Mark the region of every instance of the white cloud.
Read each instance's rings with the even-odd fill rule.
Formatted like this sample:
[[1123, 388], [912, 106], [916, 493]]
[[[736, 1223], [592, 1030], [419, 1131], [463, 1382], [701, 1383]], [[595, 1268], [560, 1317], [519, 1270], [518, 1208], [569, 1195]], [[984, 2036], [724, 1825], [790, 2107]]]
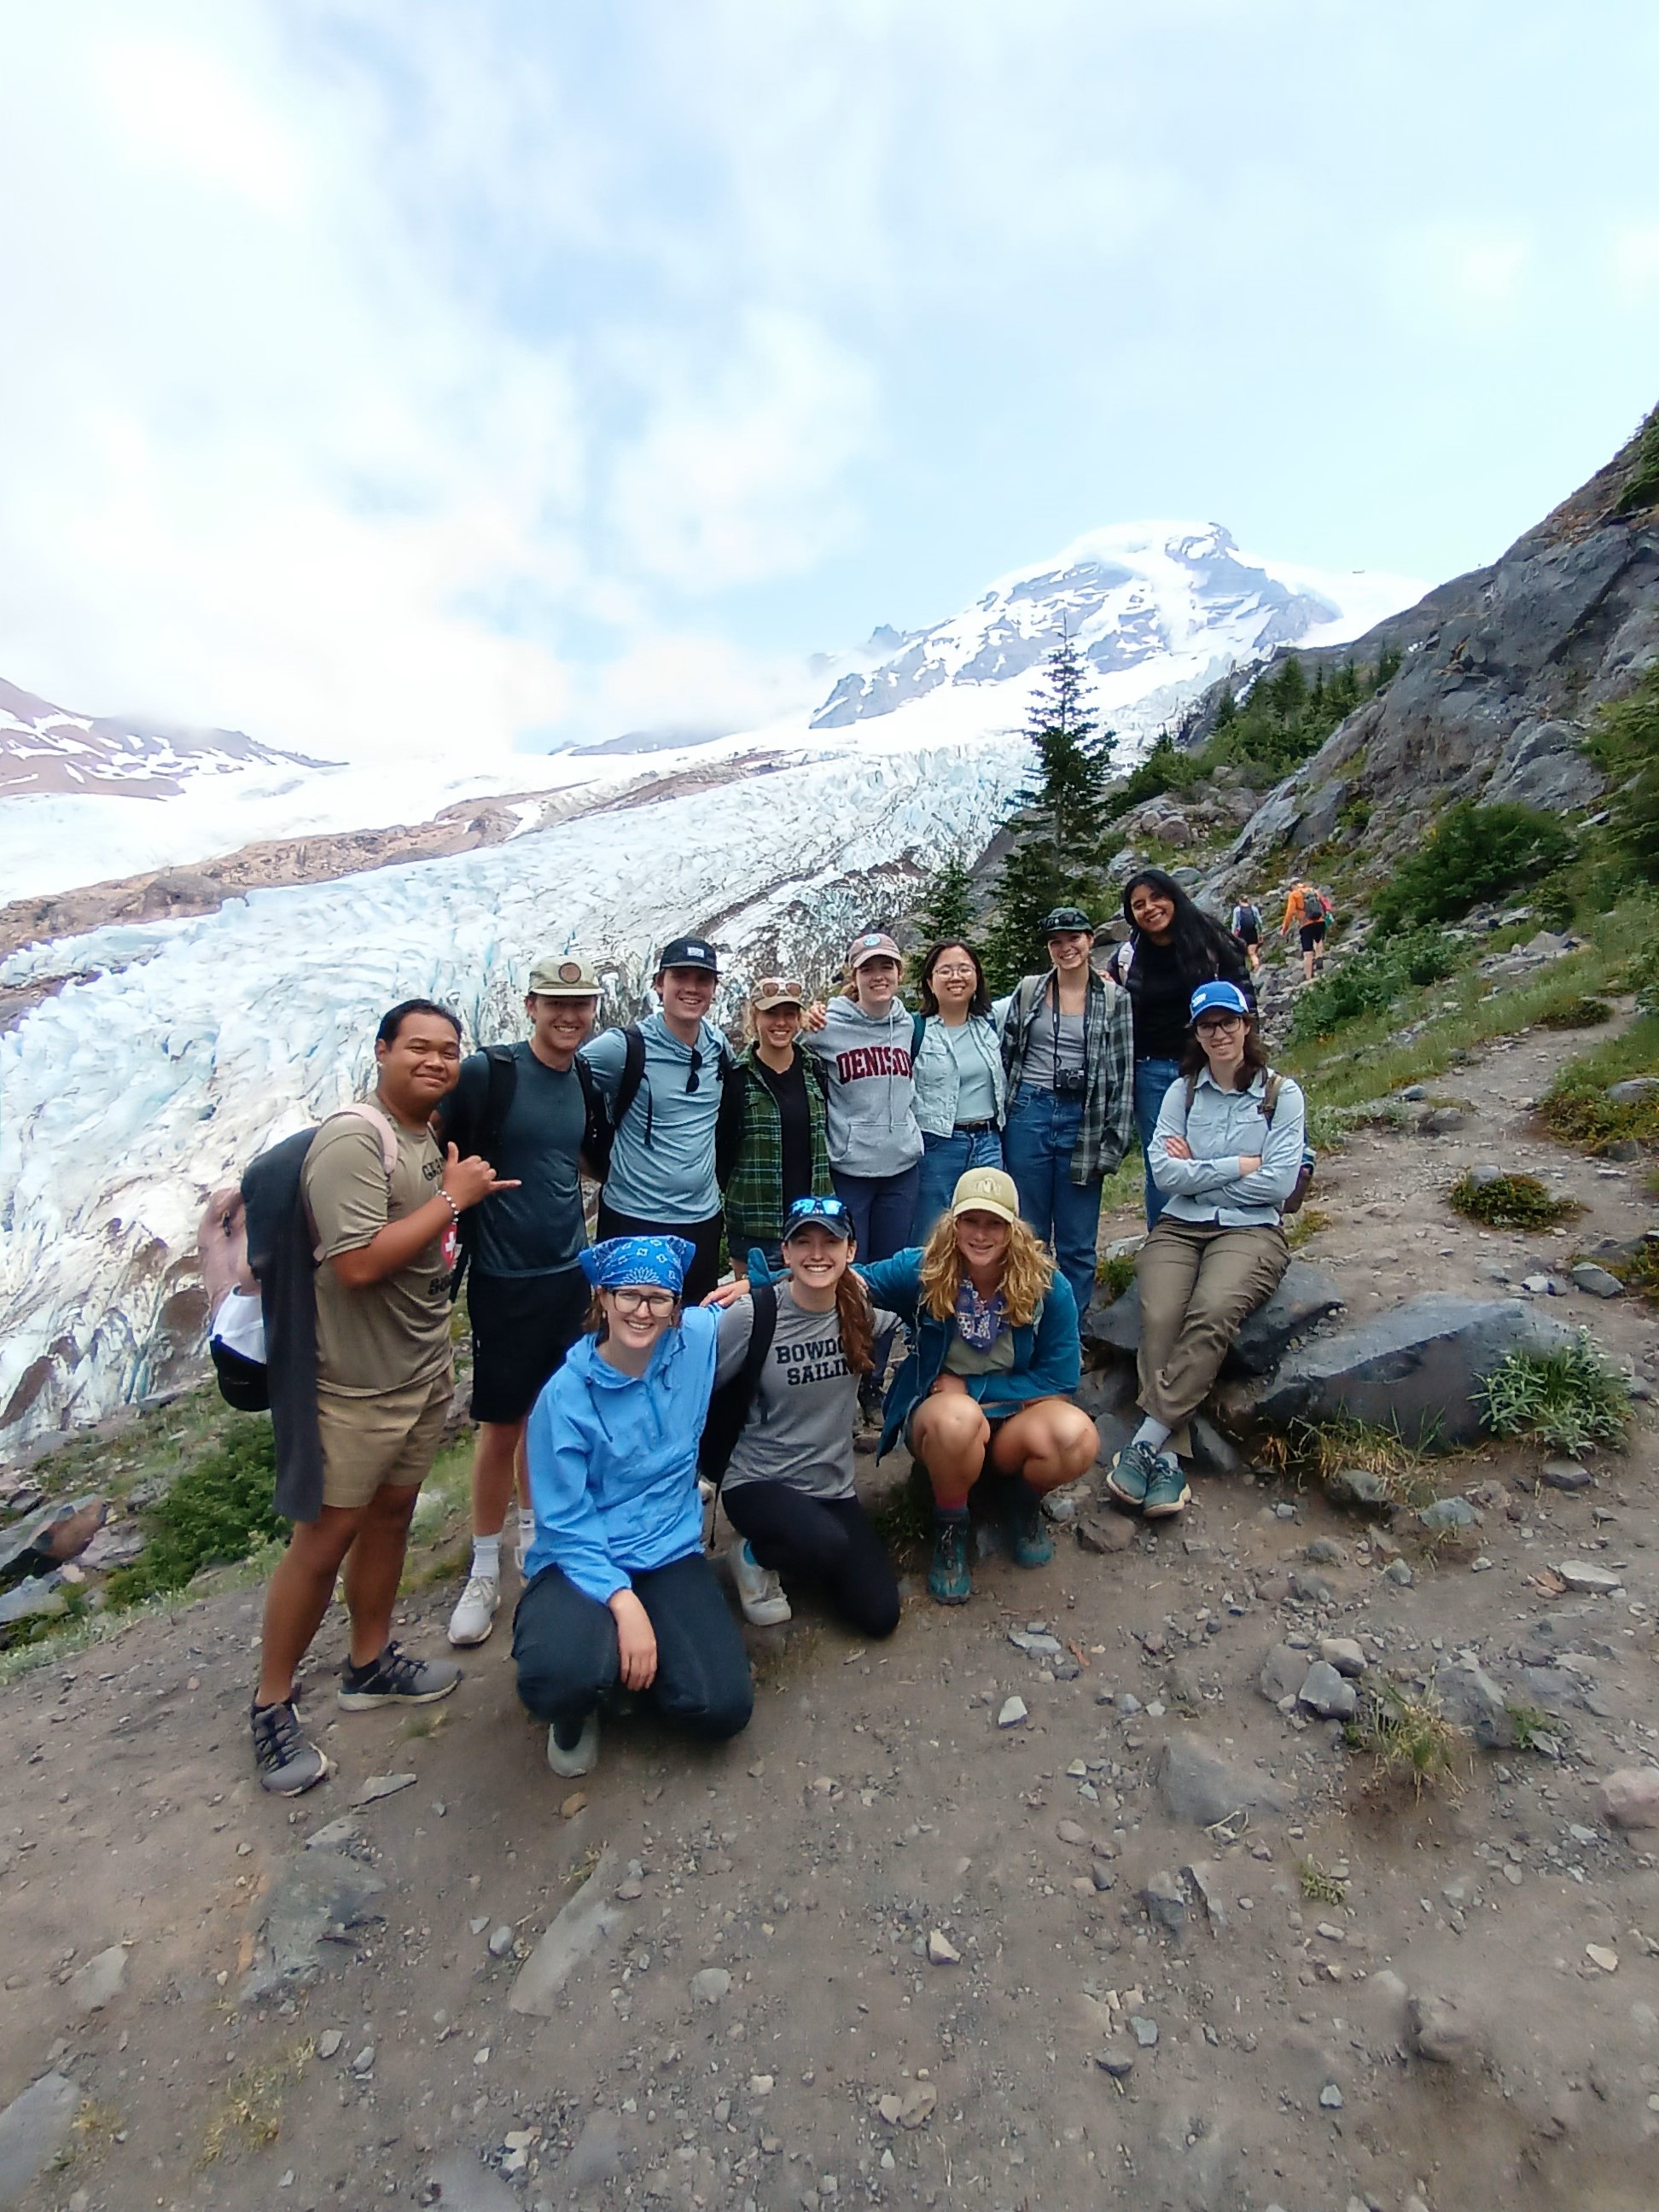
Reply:
[[93, 67], [110, 118], [132, 152], [155, 167], [178, 168], [214, 185], [228, 186], [273, 212], [293, 210], [302, 186], [304, 166], [300, 146], [257, 102], [219, 57], [176, 40], [118, 37], [93, 52]]
[[1659, 298], [1659, 222], [1644, 225], [1630, 224], [1620, 226], [1613, 234], [1607, 258], [1615, 295], [1623, 306], [1640, 306]]

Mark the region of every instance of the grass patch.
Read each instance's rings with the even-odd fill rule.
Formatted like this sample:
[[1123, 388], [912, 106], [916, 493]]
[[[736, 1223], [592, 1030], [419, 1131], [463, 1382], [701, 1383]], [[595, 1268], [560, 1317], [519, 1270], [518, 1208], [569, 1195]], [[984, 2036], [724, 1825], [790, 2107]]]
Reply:
[[1303, 1895], [1308, 1901], [1331, 1905], [1340, 1905], [1346, 1903], [1348, 1885], [1346, 1880], [1333, 1875], [1322, 1868], [1315, 1858], [1309, 1855], [1302, 1860], [1298, 1871], [1298, 1877]]
[[313, 2054], [313, 2045], [305, 2038], [264, 2064], [249, 2068], [233, 2080], [205, 2130], [198, 2164], [204, 2166], [217, 2160], [233, 2142], [240, 2140], [251, 2148], [263, 2148], [276, 2140], [281, 2132], [282, 2112], [281, 2093], [296, 2079]]
[[1304, 1206], [1300, 1212], [1285, 1218], [1284, 1225], [1287, 1244], [1292, 1251], [1297, 1250], [1312, 1238], [1331, 1226], [1331, 1216], [1316, 1206]]
[[1364, 946], [1297, 995], [1286, 1039], [1291, 1047], [1331, 1037], [1340, 1028], [1364, 1017], [1386, 1011], [1413, 988], [1425, 987], [1451, 975], [1456, 963], [1455, 945], [1437, 928], [1389, 936], [1378, 931]]
[[1558, 1738], [1561, 1733], [1559, 1726], [1540, 1709], [1524, 1705], [1507, 1705], [1505, 1710], [1515, 1732], [1516, 1747], [1523, 1751], [1530, 1751], [1536, 1747], [1541, 1736]]
[[1101, 1258], [1096, 1266], [1096, 1285], [1109, 1301], [1115, 1301], [1127, 1291], [1135, 1280], [1135, 1262], [1133, 1255], [1121, 1254]]
[[1460, 1178], [1449, 1193], [1449, 1204], [1464, 1217], [1491, 1228], [1540, 1229], [1573, 1216], [1584, 1210], [1576, 1200], [1555, 1198], [1540, 1179], [1528, 1174], [1509, 1174], [1479, 1181], [1471, 1171]]
[[1540, 1016], [1539, 1025], [1553, 1030], [1569, 1030], [1603, 1024], [1612, 1018], [1613, 1009], [1609, 1001], [1599, 996], [1580, 995]]
[[1446, 1714], [1431, 1694], [1412, 1695], [1398, 1684], [1386, 1682], [1363, 1687], [1357, 1713], [1344, 1732], [1352, 1746], [1373, 1753], [1380, 1782], [1409, 1780], [1418, 1797], [1427, 1789], [1443, 1785], [1459, 1794], [1468, 1759], [1469, 1738]]
[[1630, 1290], [1650, 1304], [1659, 1305], [1659, 1238], [1650, 1236], [1644, 1237], [1634, 1253], [1624, 1259], [1597, 1260], [1595, 1264], [1604, 1265]]
[[893, 1486], [871, 1512], [872, 1522], [895, 1557], [912, 1558], [931, 1545], [934, 1528], [934, 1503], [931, 1486], [920, 1462], [913, 1459], [908, 1477]]
[[1644, 1145], [1659, 1146], [1659, 1088], [1632, 1101], [1614, 1101], [1606, 1095], [1610, 1085], [1638, 1076], [1659, 1074], [1659, 1013], [1640, 1015], [1621, 1036], [1606, 1041], [1564, 1066], [1542, 1105], [1541, 1116], [1552, 1135], [1566, 1143], [1596, 1150], [1614, 1141], [1633, 1139]]
[[1500, 1437], [1521, 1437], [1546, 1448], [1577, 1455], [1593, 1443], [1622, 1445], [1627, 1436], [1632, 1416], [1626, 1379], [1606, 1360], [1584, 1330], [1571, 1344], [1548, 1353], [1519, 1351], [1510, 1352], [1474, 1394], [1491, 1432]]
[[286, 1529], [271, 1504], [276, 1477], [274, 1441], [269, 1420], [252, 1415], [241, 1419], [220, 1444], [183, 1472], [162, 1498], [142, 1516], [149, 1538], [140, 1558], [112, 1571], [106, 1587], [109, 1605], [125, 1607], [153, 1595], [183, 1589], [204, 1565], [237, 1562]]
[[1322, 1423], [1294, 1422], [1285, 1435], [1267, 1437], [1257, 1456], [1267, 1463], [1276, 1463], [1296, 1480], [1322, 1486], [1344, 1470], [1361, 1469], [1377, 1477], [1394, 1505], [1414, 1509], [1431, 1502], [1438, 1493], [1425, 1449], [1410, 1443], [1397, 1432], [1343, 1416]]

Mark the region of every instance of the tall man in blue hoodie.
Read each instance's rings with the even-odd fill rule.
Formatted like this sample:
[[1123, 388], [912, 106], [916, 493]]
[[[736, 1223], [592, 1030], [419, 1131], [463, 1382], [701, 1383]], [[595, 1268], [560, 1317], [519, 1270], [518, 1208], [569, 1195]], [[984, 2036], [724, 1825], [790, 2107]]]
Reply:
[[731, 1047], [708, 1018], [718, 980], [717, 955], [705, 940], [682, 936], [665, 945], [653, 981], [661, 1005], [638, 1025], [645, 1052], [638, 1088], [618, 1121], [615, 1110], [626, 1066], [628, 1031], [609, 1029], [580, 1048], [617, 1123], [609, 1170], [601, 1191], [598, 1222], [599, 1239], [675, 1234], [696, 1248], [684, 1279], [684, 1302], [694, 1306], [718, 1281], [722, 1218], [714, 1146], [726, 1078], [734, 1064]]

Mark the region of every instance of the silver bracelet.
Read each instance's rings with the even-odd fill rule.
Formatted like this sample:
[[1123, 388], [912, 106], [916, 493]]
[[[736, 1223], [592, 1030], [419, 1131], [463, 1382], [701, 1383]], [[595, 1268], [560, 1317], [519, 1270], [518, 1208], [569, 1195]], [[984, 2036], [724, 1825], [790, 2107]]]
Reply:
[[449, 1207], [454, 1225], [459, 1226], [460, 1210], [451, 1194], [441, 1187], [437, 1194]]

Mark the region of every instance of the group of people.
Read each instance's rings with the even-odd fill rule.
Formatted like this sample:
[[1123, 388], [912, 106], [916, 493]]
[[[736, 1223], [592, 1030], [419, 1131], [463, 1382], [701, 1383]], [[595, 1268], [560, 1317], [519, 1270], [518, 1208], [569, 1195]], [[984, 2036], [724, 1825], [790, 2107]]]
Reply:
[[[1163, 871], [1143, 869], [1124, 889], [1127, 939], [1098, 965], [1091, 918], [1068, 906], [1045, 917], [1047, 964], [994, 1005], [975, 948], [951, 938], [925, 952], [914, 1012], [899, 997], [903, 956], [879, 929], [853, 940], [842, 993], [822, 1004], [784, 975], [754, 984], [740, 1053], [711, 1020], [720, 963], [706, 940], [681, 936], [662, 951], [650, 1014], [597, 1035], [598, 975], [576, 951], [538, 958], [529, 975], [525, 1039], [465, 1055], [456, 1016], [431, 1000], [403, 1001], [379, 1025], [374, 1097], [326, 1120], [305, 1149], [296, 1196], [315, 1273], [315, 1423], [322, 1476], [268, 1589], [252, 1743], [263, 1786], [294, 1795], [324, 1779], [329, 1763], [295, 1711], [295, 1676], [343, 1571], [351, 1643], [338, 1693], [348, 1711], [445, 1698], [460, 1680], [456, 1661], [405, 1653], [389, 1632], [410, 1522], [451, 1403], [451, 1297], [464, 1269], [473, 1346], [472, 1559], [447, 1631], [456, 1648], [485, 1642], [498, 1615], [514, 1492], [521, 1590], [513, 1626], [518, 1687], [560, 1775], [586, 1773], [597, 1758], [599, 1714], [642, 1696], [691, 1734], [723, 1738], [746, 1724], [752, 1690], [742, 1634], [705, 1550], [706, 1502], [715, 1482], [733, 1532], [729, 1568], [743, 1615], [758, 1626], [790, 1618], [789, 1587], [811, 1583], [860, 1637], [890, 1634], [901, 1611], [894, 1565], [854, 1492], [853, 1447], [861, 1416], [880, 1419], [879, 1454], [903, 1442], [933, 1494], [932, 1597], [958, 1605], [972, 1594], [968, 1502], [976, 1489], [1002, 1516], [1013, 1561], [1035, 1567], [1053, 1555], [1042, 1499], [1095, 1462], [1099, 1435], [1078, 1403], [1081, 1316], [1094, 1292], [1102, 1184], [1140, 1135], [1149, 1234], [1139, 1253], [1141, 1423], [1112, 1461], [1108, 1487], [1121, 1507], [1157, 1519], [1186, 1507], [1182, 1435], [1246, 1314], [1273, 1289], [1288, 1256], [1280, 1216], [1304, 1164], [1302, 1094], [1267, 1066], [1241, 947]], [[599, 1182], [596, 1242], [584, 1224], [582, 1177]]]

